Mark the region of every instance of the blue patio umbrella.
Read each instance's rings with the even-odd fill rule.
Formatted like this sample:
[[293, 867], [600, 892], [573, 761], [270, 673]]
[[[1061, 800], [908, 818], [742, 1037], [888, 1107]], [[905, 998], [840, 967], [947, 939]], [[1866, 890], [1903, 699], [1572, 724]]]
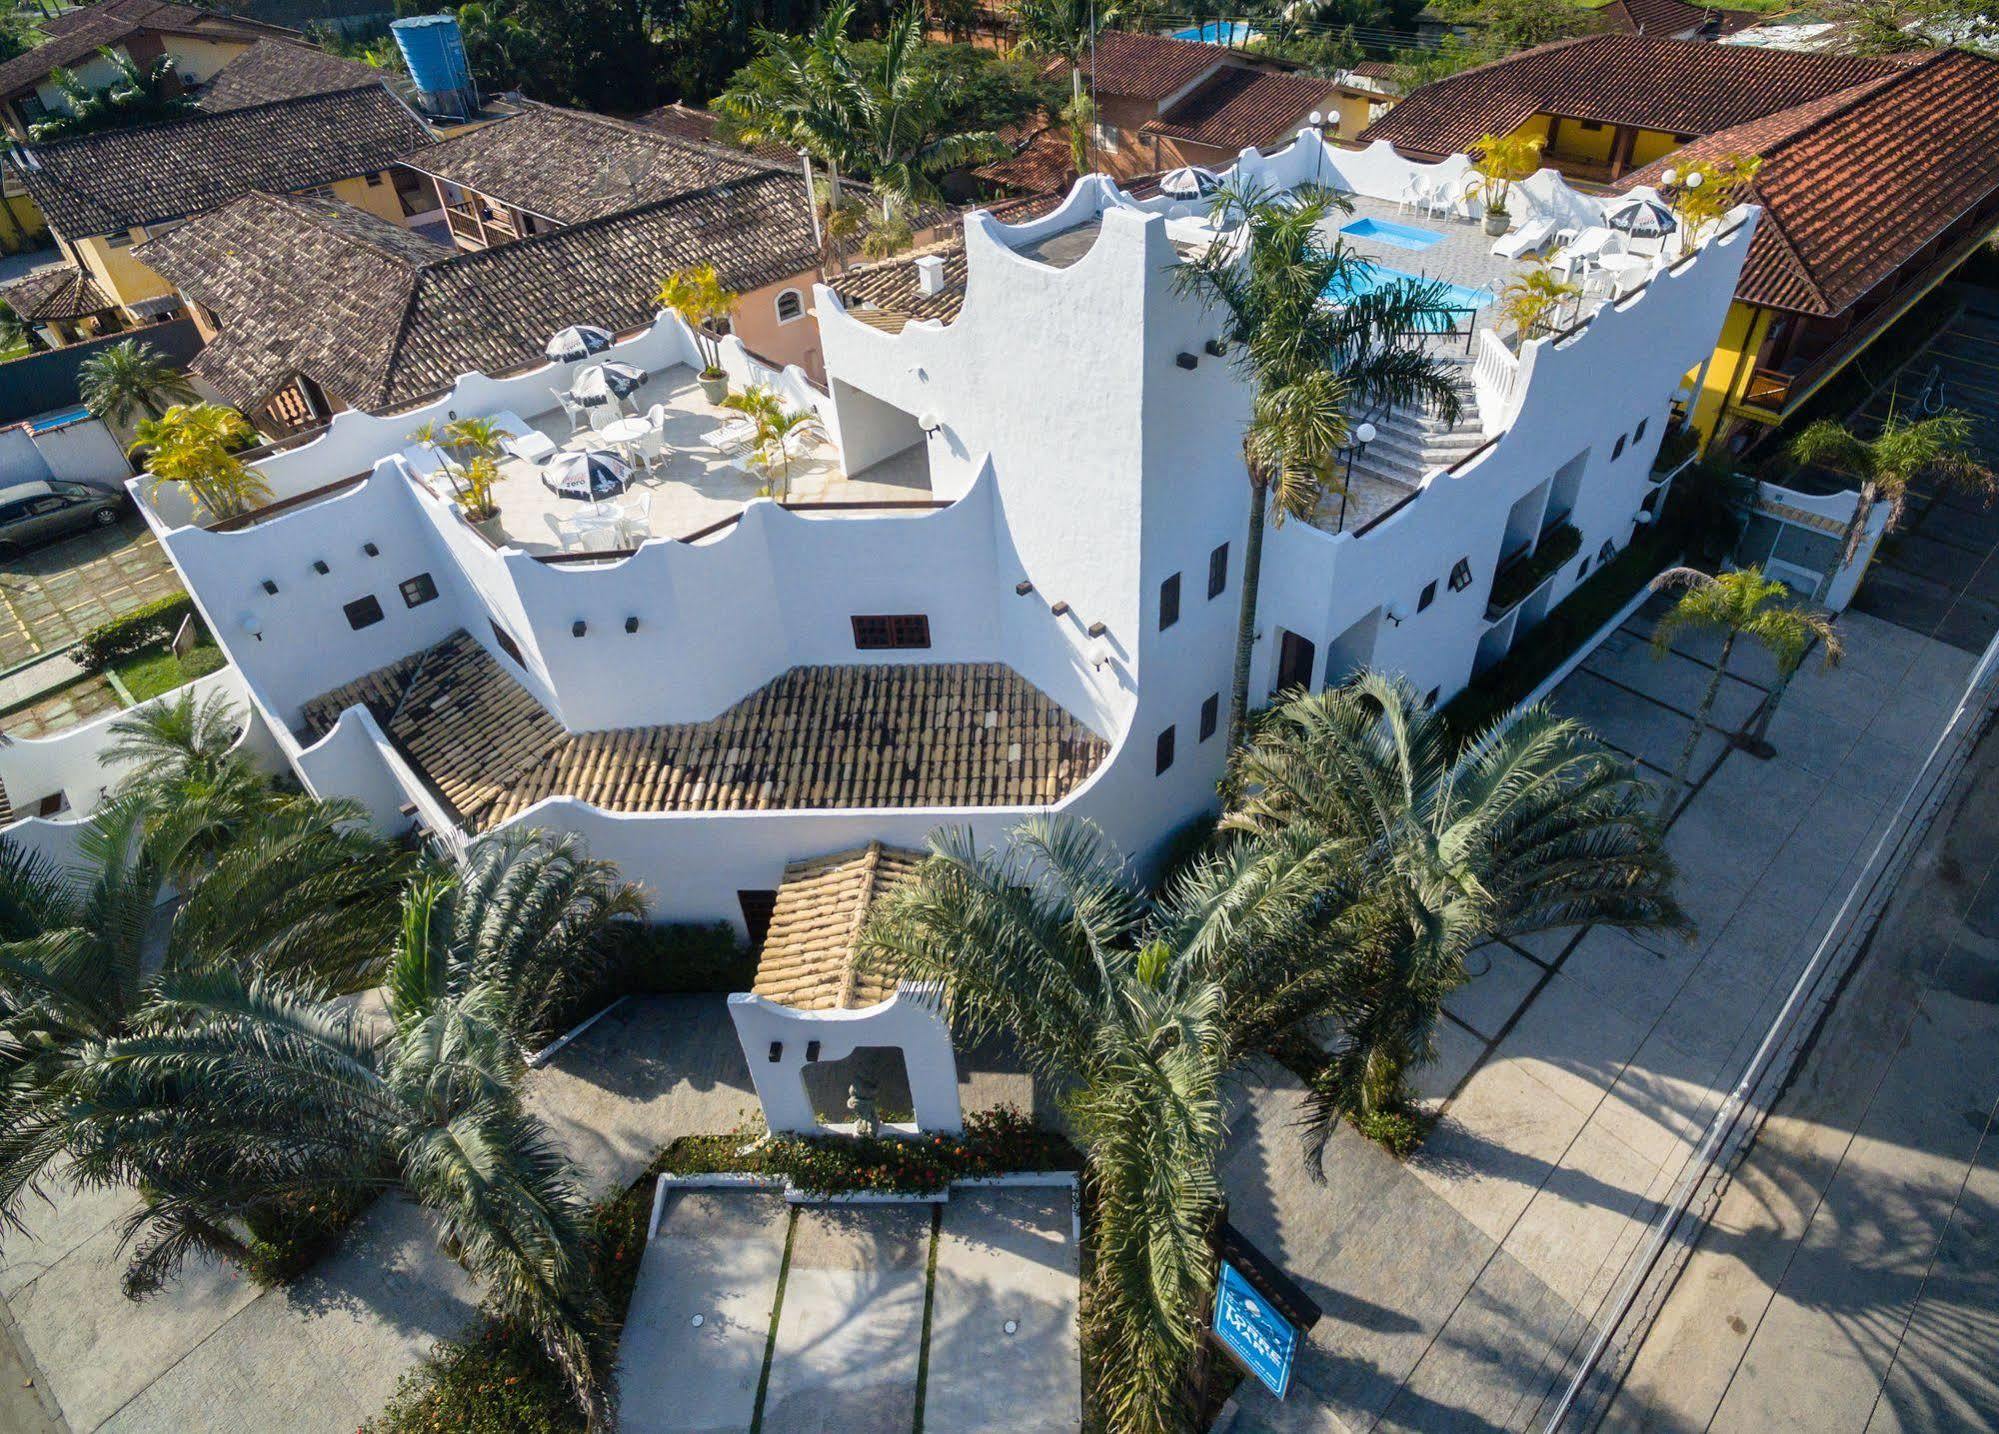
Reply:
[[632, 395], [646, 382], [648, 375], [645, 370], [617, 361], [608, 361], [594, 366], [582, 372], [572, 387], [572, 396], [583, 405], [594, 407], [615, 399], [621, 400]]
[[1658, 201], [1642, 197], [1633, 197], [1611, 207], [1604, 216], [1604, 223], [1609, 227], [1635, 237], [1650, 238], [1663, 236], [1676, 230], [1678, 221], [1671, 209]]
[[631, 469], [624, 459], [607, 450], [589, 450], [580, 452], [565, 452], [552, 459], [543, 470], [543, 481], [557, 496], [593, 502], [614, 496], [625, 490], [631, 476]]
[[600, 327], [585, 325], [573, 325], [563, 329], [552, 336], [545, 347], [545, 353], [554, 362], [574, 362], [603, 351], [612, 345], [613, 337], [610, 332]]

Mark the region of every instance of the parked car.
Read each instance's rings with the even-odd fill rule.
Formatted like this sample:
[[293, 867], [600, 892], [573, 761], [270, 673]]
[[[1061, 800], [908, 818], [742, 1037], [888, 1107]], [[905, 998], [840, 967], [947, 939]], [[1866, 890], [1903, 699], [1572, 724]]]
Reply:
[[128, 500], [126, 494], [61, 480], [27, 480], [0, 487], [0, 553], [11, 554], [92, 527], [108, 527], [118, 522]]

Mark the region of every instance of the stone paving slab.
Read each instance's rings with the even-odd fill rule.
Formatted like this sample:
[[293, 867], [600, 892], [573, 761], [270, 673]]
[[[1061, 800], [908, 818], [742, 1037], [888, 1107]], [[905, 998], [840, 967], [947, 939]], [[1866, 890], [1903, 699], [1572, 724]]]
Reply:
[[792, 1212], [780, 1195], [737, 1191], [714, 1193], [689, 1190], [669, 1194], [658, 1230], [643, 1257], [618, 1354], [619, 1424], [631, 1434], [715, 1434], [751, 1428]]
[[924, 1429], [960, 1434], [1070, 1434], [1082, 1425], [1078, 1322], [1078, 1250], [1073, 1235], [1073, 1198], [1067, 1189], [988, 1189], [958, 1190], [940, 1212], [932, 1302], [928, 1373], [925, 1382]]
[[0, 671], [71, 642], [98, 625], [147, 602], [184, 591], [171, 563], [141, 518], [134, 511], [111, 529], [90, 531], [0, 562]]
[[851, 1434], [855, 1431], [897, 1431], [914, 1427], [932, 1214], [929, 1205], [802, 1206], [796, 1217], [761, 1426], [765, 1434]]

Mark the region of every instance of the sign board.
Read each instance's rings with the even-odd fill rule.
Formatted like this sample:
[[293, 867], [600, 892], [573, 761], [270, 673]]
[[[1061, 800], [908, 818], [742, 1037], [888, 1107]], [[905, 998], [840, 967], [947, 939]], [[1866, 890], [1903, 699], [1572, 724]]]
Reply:
[[1256, 1377], [1280, 1400], [1286, 1395], [1298, 1344], [1298, 1329], [1226, 1259], [1220, 1265], [1212, 1323], [1213, 1334], [1246, 1371]]
[[183, 617], [171, 640], [170, 649], [176, 657], [185, 657], [198, 645], [199, 634], [194, 617], [191, 613]]

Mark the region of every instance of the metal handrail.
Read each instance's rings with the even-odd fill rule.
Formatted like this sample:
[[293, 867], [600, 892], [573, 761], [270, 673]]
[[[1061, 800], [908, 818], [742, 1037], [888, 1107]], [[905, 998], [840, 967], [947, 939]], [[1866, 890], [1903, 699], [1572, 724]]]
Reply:
[[372, 470], [343, 478], [246, 512], [218, 519], [204, 526], [206, 531], [215, 532], [236, 531], [253, 526], [295, 508], [302, 507], [361, 485], [373, 474]]

